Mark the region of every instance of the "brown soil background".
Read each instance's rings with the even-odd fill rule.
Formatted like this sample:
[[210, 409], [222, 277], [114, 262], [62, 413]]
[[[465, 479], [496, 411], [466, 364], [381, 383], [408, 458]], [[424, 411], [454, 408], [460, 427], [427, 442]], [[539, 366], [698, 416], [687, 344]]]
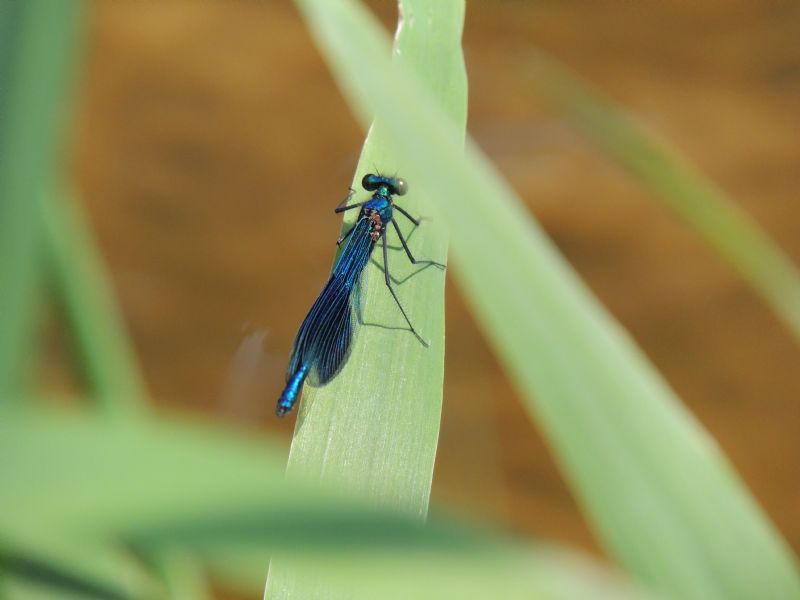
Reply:
[[[800, 180], [800, 3], [784, 2], [698, 2], [469, 2], [464, 42], [470, 85], [470, 132], [508, 178], [566, 256], [608, 308], [621, 321], [719, 443], [794, 549], [800, 551], [800, 347], [754, 293], [688, 228], [660, 207], [654, 196], [600, 154], [543, 105], [520, 78], [519, 43], [532, 42], [552, 52], [669, 140], [745, 209], [800, 263], [798, 191]], [[70, 161], [111, 272], [118, 296], [155, 402], [251, 423], [289, 439], [294, 422], [274, 420], [272, 412], [294, 331], [325, 279], [340, 221], [331, 211], [348, 186], [363, 137], [290, 1], [166, 1], [151, 3], [116, 0], [94, 3], [90, 16], [88, 50]], [[442, 434], [434, 485], [434, 505], [504, 522], [511, 529], [598, 550], [537, 429], [526, 418], [517, 395], [488, 348], [454, 285], [448, 285], [446, 382]], [[389, 27], [394, 17], [393, 2], [372, 2]]]

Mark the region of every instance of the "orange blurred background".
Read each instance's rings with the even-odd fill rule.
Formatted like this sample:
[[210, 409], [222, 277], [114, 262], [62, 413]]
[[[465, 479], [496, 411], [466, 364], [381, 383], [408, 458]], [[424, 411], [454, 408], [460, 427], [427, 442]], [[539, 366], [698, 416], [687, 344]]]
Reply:
[[[690, 229], [660, 207], [654, 196], [592, 147], [539, 101], [520, 75], [519, 44], [531, 42], [553, 53], [670, 141], [744, 207], [794, 260], [800, 264], [800, 167], [800, 4], [788, 2], [507, 1], [468, 2], [464, 44], [470, 87], [469, 131], [510, 181], [563, 252], [613, 314], [620, 320], [720, 444], [793, 548], [800, 552], [800, 347], [754, 293]], [[326, 278], [341, 220], [332, 210], [346, 192], [364, 139], [291, 2], [161, 0], [158, 4], [118, 0], [91, 3], [85, 71], [80, 86], [69, 162], [110, 269], [119, 300], [155, 402], [253, 424], [290, 439], [294, 420], [277, 420], [272, 413], [296, 329]], [[506, 523], [512, 531], [535, 534], [599, 551], [552, 458], [453, 285], [448, 285], [446, 379], [442, 432], [434, 481], [434, 505]], [[60, 356], [65, 342], [54, 326], [48, 367], [52, 383], [77, 386]], [[394, 27], [395, 3], [371, 2], [389, 29]]]

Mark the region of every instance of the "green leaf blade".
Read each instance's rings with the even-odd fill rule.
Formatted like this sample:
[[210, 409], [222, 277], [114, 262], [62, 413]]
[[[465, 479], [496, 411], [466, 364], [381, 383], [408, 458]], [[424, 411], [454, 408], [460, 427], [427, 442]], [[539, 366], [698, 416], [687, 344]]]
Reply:
[[757, 223], [717, 186], [702, 175], [665, 141], [626, 114], [558, 61], [538, 50], [529, 54], [530, 60], [526, 74], [538, 92], [574, 126], [602, 151], [629, 171], [657, 196], [663, 204], [696, 230], [762, 297], [800, 341], [800, 272], [788, 257]]
[[[684, 598], [800, 597], [800, 580], [790, 552], [717, 447], [627, 335], [590, 294], [498, 174], [470, 143], [464, 158], [451, 123], [412, 73], [385, 63], [367, 83], [351, 75], [367, 68], [363, 57], [383, 57], [386, 43], [371, 31], [358, 27], [354, 16], [347, 40], [336, 34], [336, 23], [319, 22], [332, 67], [363, 118], [375, 109], [390, 132], [396, 153], [407, 160], [410, 173], [436, 200], [450, 227], [456, 276], [491, 342], [521, 389], [531, 413], [543, 427], [596, 532], [611, 554], [630, 572], [660, 591]], [[404, 91], [418, 97], [413, 105], [402, 100]]]
[[[8, 578], [2, 582], [23, 598], [67, 597], [70, 589], [86, 597], [129, 598], [201, 598], [204, 591], [173, 582], [187, 568], [192, 582], [197, 562], [173, 562], [189, 555], [244, 592], [261, 586], [271, 551], [291, 559], [294, 570], [329, 595], [334, 590], [346, 596], [355, 589], [365, 598], [442, 598], [449, 590], [460, 598], [479, 599], [496, 594], [504, 598], [641, 598], [631, 586], [587, 559], [557, 548], [512, 543], [489, 529], [473, 527], [445, 515], [435, 515], [425, 524], [405, 512], [373, 508], [368, 500], [350, 497], [319, 484], [284, 476], [282, 450], [241, 431], [177, 418], [126, 421], [81, 414], [3, 411], [0, 421], [0, 542], [0, 570]], [[153, 578], [153, 555], [171, 572]]]
[[[440, 423], [444, 364], [444, 274], [438, 268], [411, 268], [401, 250], [393, 250], [388, 258], [392, 276], [404, 282], [394, 287], [412, 322], [430, 344], [427, 349], [411, 334], [385, 285], [383, 272], [372, 263], [365, 271], [364, 322], [347, 365], [339, 376], [323, 388], [305, 391], [288, 464], [288, 472], [315, 476], [359, 494], [379, 505], [397, 508], [423, 519], [427, 512]], [[464, 13], [464, 1], [434, 3], [420, 0], [405, 0], [399, 3], [402, 17], [394, 47], [394, 59], [417, 72], [454, 123], [462, 142], [466, 123], [466, 76], [460, 44]], [[360, 190], [360, 179], [366, 172], [396, 173], [409, 181], [409, 194], [396, 200], [415, 217], [432, 214], [422, 188], [406, 175], [405, 163], [395, 154], [393, 139], [379, 118], [372, 124], [351, 186]], [[265, 597], [335, 597], [315, 582], [298, 580], [287, 563], [272, 560]], [[345, 35], [353, 27], [379, 28], [363, 9], [354, 23], [346, 5], [299, 2], [314, 31], [320, 23], [334, 23], [338, 32]], [[428, 219], [412, 235], [402, 214], [396, 215], [417, 259], [446, 263], [447, 235]], [[365, 65], [360, 76], [370, 78], [373, 66]], [[379, 248], [372, 255], [381, 263]]]
[[[349, 361], [340, 375], [324, 388], [306, 390], [291, 451], [288, 470], [316, 474], [362, 492], [379, 502], [422, 516], [426, 514], [439, 425], [443, 379], [444, 328], [443, 305], [444, 275], [438, 268], [411, 267], [401, 250], [392, 250], [389, 258], [392, 277], [406, 281], [394, 287], [418, 330], [430, 343], [430, 348], [423, 347], [411, 334], [385, 285], [383, 272], [374, 264], [367, 266], [363, 325]], [[458, 120], [462, 139], [466, 116], [466, 79], [459, 45], [464, 2], [435, 3], [408, 1], [402, 3], [403, 21], [398, 34], [395, 52], [397, 60], [416, 70], [424, 71], [423, 78], [432, 84], [443, 77], [449, 85], [438, 92], [437, 98], [453, 120]], [[360, 176], [374, 169], [389, 174], [406, 172], [393, 149], [393, 140], [379, 120], [371, 128], [353, 183], [360, 188]], [[445, 261], [447, 239], [433, 221], [425, 221], [409, 240], [417, 258]], [[422, 189], [409, 179], [410, 193], [397, 201], [412, 214], [430, 215], [431, 208]], [[337, 2], [328, 6], [300, 3], [312, 23], [344, 17]], [[340, 33], [365, 24], [342, 21], [338, 25]], [[382, 260], [379, 248], [372, 256], [380, 264]], [[401, 214], [397, 215], [402, 228], [408, 230]], [[369, 78], [370, 66], [361, 71]], [[437, 59], [423, 61], [431, 53]]]
[[37, 206], [42, 181], [60, 167], [63, 121], [83, 8], [82, 1], [52, 3], [45, 0], [31, 0], [24, 3], [11, 3], [0, 8], [0, 31], [11, 34], [0, 41], [0, 86], [4, 87], [0, 99], [0, 287], [3, 291], [0, 295], [0, 391], [6, 392], [3, 401], [10, 401], [24, 393], [33, 360], [32, 333], [35, 329], [36, 295], [39, 271], [37, 257], [39, 234]]
[[81, 364], [90, 387], [89, 398], [108, 414], [130, 418], [143, 413], [148, 394], [114, 297], [108, 275], [77, 198], [60, 185], [51, 183], [40, 196], [40, 210], [44, 259], [55, 284], [58, 300], [63, 303], [64, 311], [74, 336]]

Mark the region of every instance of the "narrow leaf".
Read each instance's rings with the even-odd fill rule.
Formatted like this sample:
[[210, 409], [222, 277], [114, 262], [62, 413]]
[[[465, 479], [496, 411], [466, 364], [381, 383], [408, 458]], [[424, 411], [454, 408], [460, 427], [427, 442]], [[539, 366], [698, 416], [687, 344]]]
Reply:
[[[323, 388], [305, 394], [290, 454], [288, 471], [317, 475], [383, 505], [394, 506], [424, 518], [427, 511], [440, 424], [444, 360], [444, 273], [437, 268], [411, 268], [401, 250], [391, 251], [388, 265], [381, 266], [403, 285], [395, 285], [399, 297], [415, 326], [430, 343], [427, 348], [411, 335], [384, 281], [384, 273], [373, 264], [368, 266], [363, 297], [364, 321], [348, 364], [339, 376]], [[454, 141], [463, 141], [466, 118], [466, 78], [460, 44], [464, 13], [464, 1], [432, 2], [424, 0], [402, 0], [393, 58], [416, 72], [453, 123]], [[379, 118], [372, 125], [351, 187], [360, 189], [361, 176], [370, 172], [405, 175], [405, 162], [396, 155], [391, 134]], [[266, 590], [267, 597], [333, 597], [312, 580], [298, 580], [280, 561], [272, 560]], [[446, 263], [447, 235], [427, 218], [412, 237], [404, 225], [416, 258]], [[422, 200], [427, 196], [423, 187], [410, 180], [408, 195], [398, 200], [413, 216], [431, 215]], [[339, 3], [332, 3], [323, 10], [310, 1], [298, 3], [312, 25], [318, 18], [341, 20]], [[359, 76], [369, 79], [381, 63], [367, 58]], [[387, 47], [383, 59], [388, 61], [390, 53]]]
[[74, 196], [55, 185], [46, 186], [40, 197], [40, 213], [43, 224], [43, 255], [48, 267], [48, 272], [55, 284], [56, 298], [61, 302], [77, 347], [81, 366], [84, 370], [89, 384], [89, 397], [108, 413], [121, 413], [130, 418], [131, 411], [138, 412], [147, 398], [147, 393], [101, 258], [81, 208]]
[[0, 90], [0, 243], [0, 388], [5, 394], [3, 400], [8, 401], [21, 393], [28, 382], [32, 360], [32, 342], [35, 319], [39, 232], [37, 206], [40, 182], [58, 168], [62, 139], [62, 120], [67, 102], [74, 49], [77, 42], [82, 5], [79, 0], [53, 3], [47, 0], [29, 0], [25, 2], [4, 3], [0, 10], [0, 32], [11, 34], [0, 41]]
[[[416, 328], [431, 344], [427, 349], [409, 332], [398, 308], [386, 287], [382, 270], [374, 264], [368, 266], [363, 300], [365, 325], [361, 326], [350, 358], [342, 373], [326, 386], [315, 390], [307, 386], [291, 450], [288, 471], [317, 475], [381, 503], [424, 516], [427, 509], [439, 428], [443, 381], [444, 331], [443, 299], [445, 274], [437, 268], [411, 267], [400, 249], [390, 252], [389, 265], [393, 277], [404, 282], [394, 287]], [[464, 8], [463, 1], [430, 3], [419, 0], [401, 1], [402, 19], [396, 40], [395, 59], [418, 72], [456, 126], [456, 139], [462, 139], [466, 115], [466, 86], [460, 40]], [[376, 170], [385, 174], [404, 173], [404, 163], [398, 159], [390, 133], [379, 120], [372, 125], [352, 186], [360, 188], [361, 175]], [[447, 239], [435, 222], [426, 219], [409, 240], [417, 257], [445, 262]], [[427, 192], [412, 179], [409, 193], [397, 201], [413, 215], [430, 215]], [[315, 9], [312, 2], [299, 3], [309, 19], [329, 18], [339, 22], [341, 9], [336, 1], [324, 10]], [[370, 79], [379, 63], [367, 58], [359, 77]], [[384, 59], [388, 61], [391, 52], [386, 47]], [[379, 250], [373, 254], [382, 266]], [[367, 194], [361, 189], [358, 199]]]
[[162, 422], [109, 420], [96, 417], [17, 412], [0, 414], [0, 543], [0, 554], [11, 574], [67, 591], [108, 592], [110, 597], [123, 597], [133, 589], [137, 597], [154, 598], [130, 570], [118, 554], [122, 544], [148, 556], [163, 556], [166, 551], [195, 552], [216, 573], [227, 573], [243, 590], [256, 579], [261, 587], [270, 552], [279, 550], [294, 572], [329, 593], [360, 593], [362, 598], [444, 598], [449, 588], [460, 598], [485, 598], [494, 590], [503, 598], [640, 598], [626, 583], [585, 559], [557, 549], [513, 543], [487, 529], [466, 526], [443, 515], [434, 515], [428, 524], [402, 511], [374, 508], [365, 499], [348, 497], [331, 489], [284, 476], [280, 451], [234, 431], [226, 432], [200, 424], [167, 419]]
[[744, 212], [717, 186], [706, 178], [655, 133], [615, 106], [565, 66], [540, 51], [531, 52], [527, 74], [539, 93], [602, 151], [621, 164], [658, 195], [663, 203], [687, 222], [725, 259], [729, 262], [762, 297], [800, 341], [800, 273], [790, 260], [749, 215]]
[[621, 565], [656, 589], [683, 598], [779, 598], [800, 596], [800, 580], [789, 550], [715, 444], [631, 340], [586, 289], [504, 181], [470, 142], [463, 156], [455, 127], [440, 108], [439, 103], [409, 70], [386, 60], [387, 40], [351, 1], [305, 0], [316, 34], [339, 83], [364, 121], [375, 111], [390, 133], [394, 149], [428, 197], [435, 198], [450, 227], [456, 277], [498, 355], [521, 390], [531, 414], [540, 422], [599, 538]]
[[18, 600], [32, 600], [42, 598], [71, 598], [116, 600], [135, 599], [155, 599], [158, 589], [154, 583], [125, 552], [118, 547], [77, 538], [69, 540], [44, 528], [30, 527], [18, 523], [13, 525], [4, 524], [0, 541], [0, 592], [9, 591], [0, 597]]

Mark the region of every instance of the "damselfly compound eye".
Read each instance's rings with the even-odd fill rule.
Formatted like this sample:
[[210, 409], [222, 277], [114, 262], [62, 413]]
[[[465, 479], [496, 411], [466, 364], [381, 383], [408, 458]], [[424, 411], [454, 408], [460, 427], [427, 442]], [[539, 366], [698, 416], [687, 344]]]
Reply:
[[393, 186], [397, 195], [402, 196], [406, 194], [408, 190], [408, 186], [405, 180], [401, 178], [396, 178], [398, 179], [394, 179]]
[[365, 190], [370, 191], [375, 191], [381, 183], [381, 178], [374, 174], [366, 174], [362, 180], [362, 186]]

